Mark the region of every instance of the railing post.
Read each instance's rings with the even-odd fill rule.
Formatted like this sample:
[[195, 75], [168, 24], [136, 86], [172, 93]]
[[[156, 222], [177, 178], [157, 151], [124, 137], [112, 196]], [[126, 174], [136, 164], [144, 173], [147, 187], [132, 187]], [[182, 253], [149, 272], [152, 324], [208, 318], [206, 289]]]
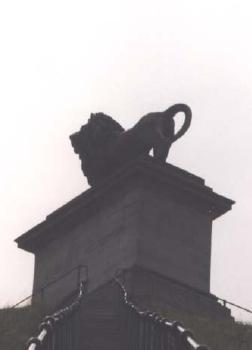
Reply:
[[202, 350], [207, 350], [207, 347], [199, 344], [195, 341], [193, 334], [188, 330], [183, 327], [183, 325], [178, 322], [170, 322], [156, 314], [149, 312], [144, 312], [139, 310], [138, 307], [128, 300], [127, 292], [124, 286], [120, 280], [116, 279], [117, 283], [121, 289], [122, 293], [122, 302], [124, 306], [125, 312], [126, 327], [125, 327], [128, 340], [124, 342], [128, 345], [126, 350]]
[[[81, 282], [78, 295], [74, 301], [69, 305], [61, 309], [50, 316], [45, 317], [43, 321], [40, 326], [40, 332], [38, 336], [30, 340], [28, 344], [28, 350], [81, 350], [78, 348], [74, 349], [75, 345], [74, 344], [76, 339], [74, 339], [76, 335], [73, 332], [73, 318], [74, 314], [79, 313], [84, 292], [83, 288], [84, 284]], [[80, 328], [79, 327], [80, 323], [78, 321], [78, 325], [76, 325], [76, 329]]]

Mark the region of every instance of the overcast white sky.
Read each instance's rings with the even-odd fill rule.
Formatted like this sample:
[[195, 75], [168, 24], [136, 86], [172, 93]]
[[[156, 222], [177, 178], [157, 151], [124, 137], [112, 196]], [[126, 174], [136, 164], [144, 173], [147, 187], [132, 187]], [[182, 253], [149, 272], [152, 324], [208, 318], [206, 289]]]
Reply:
[[212, 0], [140, 1], [107, 1], [9, 0], [0, 4], [0, 109], [1, 125], [0, 148], [1, 155], [0, 262], [0, 305], [12, 304], [31, 292], [33, 273], [33, 255], [18, 249], [12, 240], [44, 219], [46, 215], [86, 189], [87, 185], [81, 172], [78, 157], [73, 153], [68, 136], [86, 122], [91, 112], [102, 111], [114, 117], [125, 127], [132, 126], [144, 113], [164, 110], [173, 103], [182, 102], [190, 105], [193, 112], [193, 121], [189, 133], [172, 147], [169, 162], [205, 178], [208, 185], [216, 191], [237, 201], [232, 211], [216, 221], [213, 228], [212, 270], [211, 289], [213, 293], [248, 307], [252, 308], [251, 250], [252, 242], [251, 187], [252, 169], [250, 157], [252, 142], [252, 48], [251, 44], [252, 24], [252, 5], [250, 1]]

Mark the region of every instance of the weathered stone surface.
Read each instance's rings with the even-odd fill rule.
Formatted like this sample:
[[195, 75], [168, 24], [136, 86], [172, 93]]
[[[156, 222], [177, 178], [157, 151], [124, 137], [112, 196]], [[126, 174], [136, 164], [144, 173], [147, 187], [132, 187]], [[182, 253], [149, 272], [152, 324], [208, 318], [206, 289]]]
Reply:
[[219, 303], [217, 297], [212, 294], [190, 286], [173, 278], [169, 278], [138, 266], [134, 266], [133, 268], [124, 272], [121, 278], [125, 285], [129, 294], [135, 303], [143, 309], [149, 308], [153, 309], [151, 305], [157, 306], [157, 305], [170, 307], [178, 311], [209, 318], [216, 319], [230, 319], [230, 310]]
[[[119, 277], [126, 287], [129, 299], [138, 305], [141, 310], [146, 310], [157, 311], [159, 307], [163, 312], [167, 307], [175, 308], [178, 313], [181, 312], [209, 318], [213, 320], [230, 320], [230, 310], [219, 304], [215, 296], [195, 289], [171, 279], [164, 278], [163, 276], [136, 266], [124, 272]], [[89, 294], [82, 305], [82, 310], [80, 326], [81, 328], [81, 342], [83, 349], [94, 350], [99, 349], [103, 350], [116, 349], [128, 349], [127, 343], [128, 339], [127, 329], [123, 317], [123, 312], [121, 299], [122, 295], [116, 282], [110, 281]], [[166, 317], [171, 321], [180, 321], [169, 318], [169, 313]]]
[[[204, 180], [169, 164], [165, 164], [154, 161], [150, 156], [131, 163], [98, 186], [87, 191], [47, 217], [45, 221], [21, 236], [16, 240], [19, 246], [35, 254], [35, 265], [34, 290], [38, 289], [49, 281], [79, 264], [88, 266], [88, 271], [90, 283], [89, 289], [90, 293], [111, 280], [119, 269], [127, 269], [138, 266], [148, 271], [152, 271], [166, 277], [175, 279], [205, 292], [209, 292], [211, 245], [211, 233], [212, 221], [232, 208], [232, 201], [215, 193], [204, 184]], [[76, 287], [77, 274], [73, 272], [66, 278], [46, 289], [44, 293], [44, 298], [49, 307], [55, 306]]]

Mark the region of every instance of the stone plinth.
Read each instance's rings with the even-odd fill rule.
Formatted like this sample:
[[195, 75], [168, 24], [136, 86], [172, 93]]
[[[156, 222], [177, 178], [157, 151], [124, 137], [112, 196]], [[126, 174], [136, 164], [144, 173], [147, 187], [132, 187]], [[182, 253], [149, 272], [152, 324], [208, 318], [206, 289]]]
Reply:
[[[183, 170], [168, 164], [158, 163], [151, 157], [146, 157], [128, 164], [102, 184], [88, 190], [48, 216], [46, 220], [15, 240], [19, 247], [35, 254], [35, 265], [34, 290], [38, 289], [49, 281], [79, 264], [88, 266], [90, 292], [111, 280], [118, 270], [131, 268], [137, 266], [168, 278], [171, 278], [207, 293], [209, 292], [211, 249], [212, 221], [230, 210], [234, 202], [217, 194], [204, 184], [204, 180]], [[47, 291], [45, 295], [48, 304], [54, 306], [76, 286], [76, 274]]]

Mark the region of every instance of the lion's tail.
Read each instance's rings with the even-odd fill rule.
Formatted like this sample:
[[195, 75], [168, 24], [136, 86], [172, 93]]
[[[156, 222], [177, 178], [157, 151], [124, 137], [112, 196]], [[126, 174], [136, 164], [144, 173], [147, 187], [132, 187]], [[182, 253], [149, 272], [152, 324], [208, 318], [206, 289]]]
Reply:
[[165, 119], [168, 118], [173, 118], [177, 113], [182, 112], [185, 114], [185, 119], [183, 124], [179, 131], [174, 135], [173, 142], [174, 142], [182, 136], [183, 136], [190, 126], [192, 117], [192, 113], [190, 108], [188, 105], [184, 104], [175, 104], [173, 105], [165, 111], [163, 112], [163, 116]]

